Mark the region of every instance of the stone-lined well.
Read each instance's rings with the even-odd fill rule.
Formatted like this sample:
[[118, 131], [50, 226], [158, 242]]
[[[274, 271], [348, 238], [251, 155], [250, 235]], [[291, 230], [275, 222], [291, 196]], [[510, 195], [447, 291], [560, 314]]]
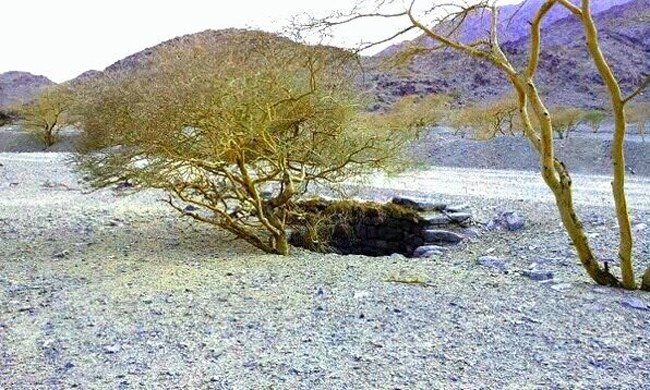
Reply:
[[344, 200], [309, 199], [298, 203], [305, 216], [303, 220], [292, 223], [293, 230], [290, 241], [292, 245], [322, 252], [332, 252], [346, 255], [353, 254], [372, 256], [386, 256], [397, 253], [410, 257], [426, 257], [443, 252], [445, 247], [457, 244], [466, 239], [459, 229], [472, 223], [471, 215], [463, 211], [465, 207], [454, 207], [439, 203], [430, 203], [407, 198], [398, 197], [385, 204]]

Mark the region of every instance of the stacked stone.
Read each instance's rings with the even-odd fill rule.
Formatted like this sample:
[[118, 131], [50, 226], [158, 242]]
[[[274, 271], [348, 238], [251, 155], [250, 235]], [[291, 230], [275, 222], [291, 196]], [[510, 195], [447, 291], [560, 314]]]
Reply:
[[[370, 256], [386, 256], [397, 253], [410, 257], [429, 257], [441, 254], [450, 246], [456, 245], [465, 240], [467, 236], [449, 229], [461, 227], [467, 227], [473, 223], [472, 215], [465, 211], [467, 206], [450, 206], [445, 204], [424, 202], [408, 198], [398, 197], [392, 199], [391, 203], [412, 211], [412, 213], [398, 214], [387, 212], [375, 215], [376, 211], [369, 211], [364, 215], [360, 215], [354, 221], [347, 220], [342, 224], [335, 226], [326, 244], [336, 252], [342, 254], [358, 254]], [[295, 245], [300, 245], [301, 240], [297, 237], [291, 241]]]

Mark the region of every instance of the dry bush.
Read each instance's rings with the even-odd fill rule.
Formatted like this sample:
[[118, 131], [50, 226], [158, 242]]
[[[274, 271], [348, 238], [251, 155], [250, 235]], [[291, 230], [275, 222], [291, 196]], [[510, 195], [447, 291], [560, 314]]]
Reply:
[[451, 125], [459, 132], [469, 131], [475, 138], [484, 140], [493, 138], [499, 135], [514, 135], [518, 127], [517, 120], [517, 102], [512, 98], [503, 98], [490, 103], [478, 105], [470, 105], [455, 111], [450, 120]]
[[627, 106], [626, 111], [627, 117], [627, 121], [636, 125], [638, 134], [641, 136], [643, 141], [645, 141], [645, 136], [646, 124], [650, 119], [650, 103], [634, 103]]
[[597, 133], [605, 120], [607, 119], [607, 113], [601, 110], [591, 110], [584, 113], [582, 120], [585, 123], [591, 128], [594, 133]]
[[551, 108], [551, 119], [553, 130], [558, 136], [561, 139], [568, 138], [570, 132], [574, 131], [582, 121], [586, 112], [580, 108], [570, 107], [556, 107], [558, 106]]
[[409, 141], [412, 133], [377, 124], [376, 114], [360, 114], [365, 103], [354, 89], [353, 59], [348, 53], [323, 47], [307, 47], [266, 34], [250, 33], [216, 43], [196, 41], [193, 45], [165, 49], [155, 53], [147, 64], [134, 73], [116, 75], [79, 88], [75, 111], [80, 115], [83, 139], [77, 160], [79, 168], [89, 175], [94, 186], [103, 187], [128, 180], [136, 189], [159, 188], [168, 192], [170, 205], [187, 216], [217, 226], [269, 253], [286, 254], [289, 250], [287, 238], [288, 222], [296, 218], [294, 201], [312, 184], [341, 182], [353, 176], [388, 165]]
[[31, 101], [24, 104], [15, 106], [11, 108], [11, 112], [21, 119], [18, 122], [24, 129], [30, 132], [37, 138], [48, 148], [58, 142], [60, 130], [70, 124], [70, 118], [68, 113], [72, 100], [71, 90], [63, 86], [46, 87]]
[[375, 125], [380, 127], [385, 126], [396, 130], [405, 129], [420, 129], [437, 125], [446, 115], [449, 110], [449, 104], [450, 100], [447, 96], [441, 95], [430, 95], [422, 96], [411, 95], [400, 98], [394, 105], [391, 110], [385, 113], [374, 113], [368, 114], [375, 119]]

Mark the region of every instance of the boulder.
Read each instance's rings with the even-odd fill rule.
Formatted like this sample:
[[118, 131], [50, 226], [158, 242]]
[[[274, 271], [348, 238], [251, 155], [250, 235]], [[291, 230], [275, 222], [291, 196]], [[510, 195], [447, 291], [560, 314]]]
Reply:
[[432, 229], [423, 231], [423, 237], [426, 243], [440, 243], [457, 244], [463, 241], [464, 237], [461, 235], [454, 232], [445, 230]]
[[525, 225], [525, 219], [517, 213], [512, 211], [505, 211], [500, 213], [494, 218], [488, 222], [487, 226], [486, 226], [488, 230], [500, 230], [517, 231], [523, 229]]
[[441, 211], [446, 209], [446, 205], [441, 203], [436, 203], [418, 200], [414, 199], [403, 197], [396, 196], [390, 201], [394, 204], [419, 211]]
[[451, 218], [446, 215], [442, 214], [437, 214], [439, 215], [425, 216], [424, 218], [425, 224], [428, 226], [441, 226], [450, 224], [452, 222]]
[[430, 257], [434, 255], [439, 255], [443, 253], [446, 249], [443, 247], [435, 245], [427, 245], [425, 246], [421, 246], [415, 249], [414, 254], [413, 252], [413, 257], [422, 258], [426, 258]]

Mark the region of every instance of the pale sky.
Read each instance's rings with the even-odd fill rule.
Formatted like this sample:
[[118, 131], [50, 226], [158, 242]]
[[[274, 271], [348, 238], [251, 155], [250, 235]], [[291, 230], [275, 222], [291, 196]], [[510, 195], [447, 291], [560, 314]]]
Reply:
[[[205, 0], [2, 0], [0, 7], [0, 73], [12, 70], [26, 71], [39, 75], [44, 75], [56, 82], [66, 81], [90, 69], [101, 70], [116, 61], [141, 50], [177, 36], [209, 29], [219, 29], [231, 27], [255, 28], [267, 31], [277, 31], [284, 27], [290, 15], [307, 12], [323, 15], [334, 9], [347, 10], [353, 2], [349, 0], [231, 0], [227, 1]], [[359, 42], [359, 35], [367, 39], [383, 37], [399, 26], [391, 26], [389, 21], [383, 20], [378, 24], [355, 25], [363, 31], [349, 30], [332, 43], [342, 46], [353, 46]]]

